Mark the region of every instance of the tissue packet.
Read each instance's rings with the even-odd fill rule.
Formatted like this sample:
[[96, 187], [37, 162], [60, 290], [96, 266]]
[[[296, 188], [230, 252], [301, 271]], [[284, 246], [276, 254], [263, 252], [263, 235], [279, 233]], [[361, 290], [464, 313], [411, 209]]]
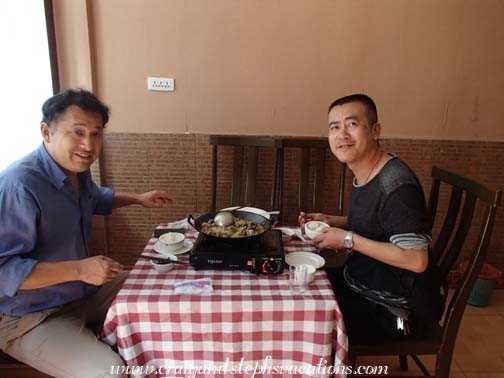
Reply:
[[174, 292], [177, 294], [209, 294], [213, 292], [212, 282], [212, 278], [202, 278], [200, 279], [178, 282], [174, 284]]

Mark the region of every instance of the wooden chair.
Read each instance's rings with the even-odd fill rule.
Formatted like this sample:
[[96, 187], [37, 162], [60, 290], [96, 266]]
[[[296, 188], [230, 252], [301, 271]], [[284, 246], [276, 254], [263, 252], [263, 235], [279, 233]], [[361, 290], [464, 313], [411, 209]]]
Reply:
[[269, 137], [211, 135], [208, 142], [213, 146], [212, 155], [212, 180], [211, 211], [216, 211], [217, 197], [218, 165], [218, 146], [230, 146], [234, 147], [232, 161], [232, 177], [230, 206], [255, 205], [256, 201], [257, 170], [258, 154], [259, 148], [270, 148], [274, 149], [272, 167], [273, 165], [271, 193], [268, 210], [279, 210], [281, 207], [281, 191], [283, 159], [281, 140]]
[[[299, 172], [299, 190], [298, 211], [313, 212], [318, 212], [323, 211], [325, 182], [326, 177], [325, 154], [329, 147], [327, 138], [283, 138], [282, 142], [283, 148], [296, 148], [301, 149], [301, 164]], [[344, 191], [346, 164], [340, 162], [340, 170], [338, 196], [337, 215], [343, 215]], [[310, 189], [310, 170], [312, 154], [314, 158], [314, 172], [313, 185]]]
[[49, 378], [49, 376], [34, 369], [24, 363], [20, 362], [6, 354], [0, 351], [0, 376], [3, 378]]
[[[435, 166], [431, 169], [433, 180], [428, 208], [433, 221], [437, 210], [441, 184], [451, 186], [451, 194], [447, 211], [438, 237], [431, 251], [431, 259], [440, 267], [445, 279], [448, 273], [453, 267], [465, 242], [471, 226], [479, 226], [479, 233], [470, 254], [468, 266], [444, 312], [444, 319], [427, 332], [405, 340], [376, 344], [350, 344], [349, 351], [349, 365], [355, 366], [356, 356], [377, 356], [396, 355], [400, 356], [401, 369], [407, 370], [407, 361], [406, 356], [410, 355], [425, 376], [431, 376], [428, 371], [417, 356], [427, 354], [436, 355], [435, 378], [448, 378], [456, 339], [459, 327], [469, 295], [486, 258], [495, 217], [496, 209], [501, 204], [502, 190], [492, 190], [473, 180]], [[483, 218], [479, 221], [473, 217], [475, 206], [478, 201], [485, 207]]]

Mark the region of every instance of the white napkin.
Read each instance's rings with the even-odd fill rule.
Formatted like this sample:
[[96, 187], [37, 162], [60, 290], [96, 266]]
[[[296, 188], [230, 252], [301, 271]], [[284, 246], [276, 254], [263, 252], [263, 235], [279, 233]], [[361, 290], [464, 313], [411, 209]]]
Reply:
[[178, 282], [174, 284], [174, 292], [177, 294], [209, 294], [213, 292], [212, 282], [212, 278], [202, 278], [200, 279]]

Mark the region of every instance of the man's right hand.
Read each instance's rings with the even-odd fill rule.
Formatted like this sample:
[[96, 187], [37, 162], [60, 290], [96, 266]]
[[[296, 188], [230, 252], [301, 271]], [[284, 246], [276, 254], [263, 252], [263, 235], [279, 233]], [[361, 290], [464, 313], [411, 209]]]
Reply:
[[94, 285], [101, 285], [115, 278], [123, 268], [121, 264], [105, 256], [94, 256], [81, 260], [72, 260], [56, 262], [38, 262], [25, 280], [18, 289], [23, 290], [28, 290], [46, 287], [66, 282], [79, 280]]
[[333, 225], [333, 221], [332, 216], [321, 213], [309, 213], [307, 214], [303, 212], [300, 212], [298, 219], [300, 226], [301, 230], [304, 230], [304, 226], [306, 222], [313, 220], [320, 221], [324, 222], [331, 226]]
[[101, 285], [114, 279], [121, 270], [123, 270], [123, 265], [108, 257], [99, 255], [91, 257], [78, 261], [78, 270], [79, 280], [94, 285]]

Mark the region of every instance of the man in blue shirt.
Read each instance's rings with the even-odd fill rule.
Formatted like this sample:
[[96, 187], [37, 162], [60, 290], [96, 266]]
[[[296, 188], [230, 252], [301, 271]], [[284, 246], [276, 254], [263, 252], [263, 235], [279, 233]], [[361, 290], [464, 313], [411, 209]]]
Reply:
[[0, 174], [0, 349], [16, 358], [47, 374], [58, 377], [111, 377], [111, 365], [124, 365], [120, 357], [107, 346], [99, 341], [85, 325], [91, 321], [103, 321], [109, 305], [125, 278], [121, 264], [105, 256], [89, 256], [92, 216], [110, 214], [113, 208], [136, 204], [149, 208], [164, 207], [174, 199], [166, 193], [156, 190], [141, 194], [113, 192], [110, 188], [97, 186], [92, 180], [89, 168], [98, 157], [103, 143], [103, 130], [109, 118], [109, 109], [90, 92], [83, 90], [66, 90], [47, 100], [42, 107], [43, 117], [41, 124], [43, 143], [39, 148], [9, 167]]

